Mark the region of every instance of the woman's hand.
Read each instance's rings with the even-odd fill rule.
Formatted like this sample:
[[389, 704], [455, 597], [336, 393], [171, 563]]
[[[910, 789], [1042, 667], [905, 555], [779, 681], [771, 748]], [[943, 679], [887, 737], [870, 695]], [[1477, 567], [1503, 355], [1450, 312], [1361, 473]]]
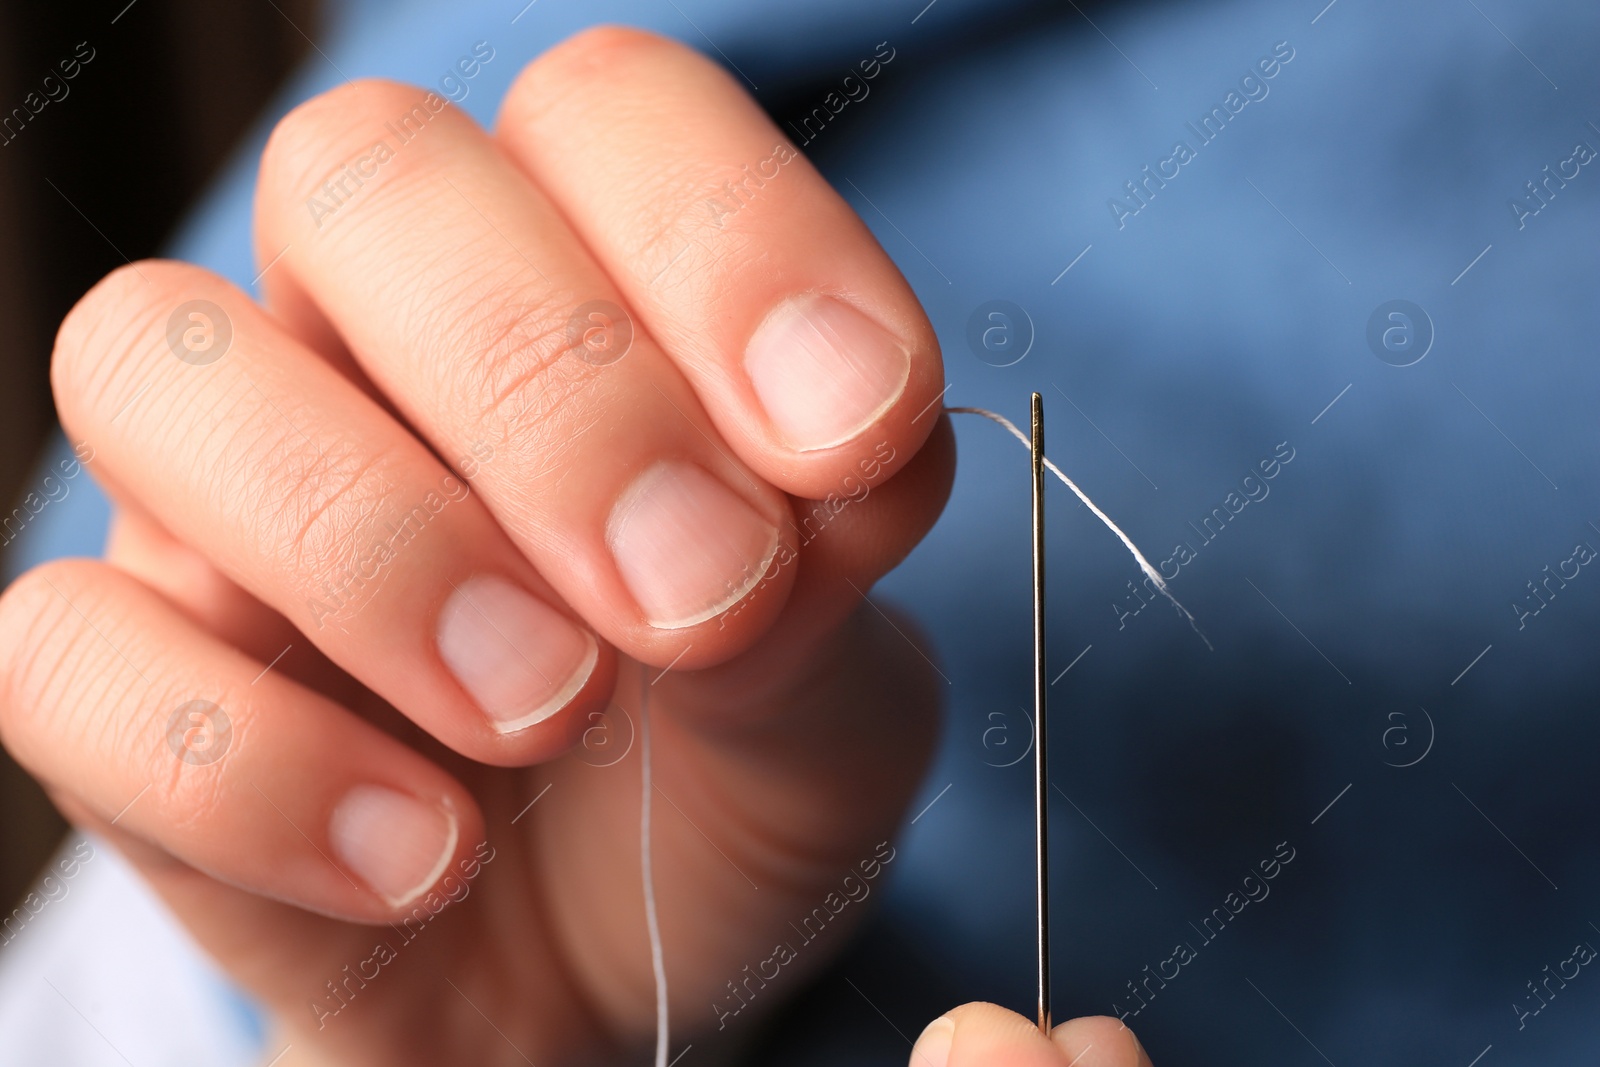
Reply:
[[533, 62], [514, 84], [493, 134], [424, 91], [378, 81], [349, 84], [306, 103], [281, 122], [262, 159], [255, 227], [267, 307], [202, 269], [148, 261], [115, 272], [85, 296], [60, 329], [52, 374], [63, 424], [118, 507], [107, 562], [57, 562], [25, 575], [0, 599], [0, 734], [75, 822], [118, 843], [210, 953], [274, 1012], [297, 1062], [558, 1064], [633, 1059], [654, 1040], [654, 1002], [639, 860], [641, 701], [648, 692], [655, 772], [655, 865], [675, 1038], [711, 1063], [751, 1036], [758, 1017], [838, 950], [894, 852], [887, 842], [932, 750], [939, 683], [919, 635], [863, 596], [930, 528], [946, 499], [954, 464], [935, 335], [909, 288], [861, 222], [736, 85], [694, 52], [642, 33], [610, 29], [587, 32]]

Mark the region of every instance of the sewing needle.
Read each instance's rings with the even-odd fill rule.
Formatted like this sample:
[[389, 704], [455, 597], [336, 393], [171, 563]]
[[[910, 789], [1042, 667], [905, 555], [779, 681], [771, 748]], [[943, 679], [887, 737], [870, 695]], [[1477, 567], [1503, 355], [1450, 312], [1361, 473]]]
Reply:
[[1046, 729], [1047, 677], [1045, 631], [1044, 438], [1042, 396], [1036, 392], [1031, 396], [1031, 446], [1033, 562], [1035, 733], [1035, 772], [1036, 870], [1038, 953], [1038, 1019], [1041, 1032], [1048, 1037], [1051, 1029], [1048, 920], [1047, 789], [1048, 784]]

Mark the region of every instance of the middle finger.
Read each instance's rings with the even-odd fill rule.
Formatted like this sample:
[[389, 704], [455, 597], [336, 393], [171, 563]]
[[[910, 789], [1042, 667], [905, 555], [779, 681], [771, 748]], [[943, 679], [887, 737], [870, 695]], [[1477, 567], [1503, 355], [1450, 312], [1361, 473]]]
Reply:
[[266, 278], [269, 297], [315, 302], [373, 381], [436, 449], [448, 453], [489, 439], [498, 455], [479, 480], [483, 498], [508, 533], [570, 605], [615, 645], [642, 660], [693, 667], [726, 658], [762, 632], [781, 606], [792, 579], [793, 530], [786, 497], [754, 475], [720, 439], [690, 386], [652, 340], [636, 327], [627, 350], [574, 346], [569, 328], [577, 312], [577, 330], [604, 329], [608, 319], [588, 317], [594, 303], [621, 304], [617, 290], [543, 193], [504, 158], [485, 132], [433, 94], [390, 83], [361, 81], [304, 104], [281, 122], [264, 155], [257, 205], [258, 248], [264, 259], [282, 254]]

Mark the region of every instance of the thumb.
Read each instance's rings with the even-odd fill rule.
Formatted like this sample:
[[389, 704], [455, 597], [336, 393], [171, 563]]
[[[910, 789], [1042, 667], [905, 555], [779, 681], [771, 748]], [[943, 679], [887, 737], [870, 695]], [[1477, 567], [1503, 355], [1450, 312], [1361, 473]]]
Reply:
[[1085, 1017], [1061, 1023], [1046, 1040], [1033, 1022], [1016, 1013], [989, 1003], [968, 1003], [931, 1022], [914, 1044], [909, 1067], [1114, 1067], [1152, 1067], [1151, 1062], [1132, 1031], [1116, 1019], [1108, 1017]]

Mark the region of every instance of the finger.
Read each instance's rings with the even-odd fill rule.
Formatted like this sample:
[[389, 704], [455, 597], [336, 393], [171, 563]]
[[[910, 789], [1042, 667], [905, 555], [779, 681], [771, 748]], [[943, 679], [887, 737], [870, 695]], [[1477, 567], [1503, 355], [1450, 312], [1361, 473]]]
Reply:
[[1056, 1027], [1049, 1038], [1042, 1034], [1036, 1023], [999, 1006], [982, 1002], [963, 1005], [930, 1023], [916, 1041], [910, 1057], [910, 1067], [990, 1067], [997, 1064], [1020, 1067], [1150, 1067], [1150, 1062], [1129, 1029], [1113, 1018], [1076, 1019]]
[[113, 514], [103, 559], [166, 599], [205, 632], [327, 698], [360, 714], [366, 709], [388, 705], [304, 637], [289, 620], [223, 574], [194, 548], [181, 542], [138, 505], [119, 501]]
[[71, 560], [36, 569], [14, 583], [0, 600], [0, 733], [18, 761], [53, 790], [68, 794], [86, 810], [224, 882], [328, 914], [368, 923], [392, 919], [441, 884], [482, 838], [482, 819], [472, 796], [438, 766], [376, 728], [208, 636], [137, 581], [104, 564]]
[[[511, 765], [549, 758], [572, 744], [586, 712], [606, 705], [614, 656], [569, 614], [476, 498], [467, 477], [495, 463], [493, 451], [457, 453], [460, 473], [447, 467], [337, 371], [287, 336], [243, 293], [205, 271], [177, 263], [153, 262], [114, 273], [84, 297], [63, 322], [52, 370], [63, 423], [98, 447], [92, 469], [119, 497], [136, 501], [178, 539], [202, 552], [224, 575], [282, 614], [334, 661], [450, 747], [481, 761]], [[187, 329], [184, 309], [216, 320], [212, 342], [226, 348], [214, 361], [169, 345], [169, 322]]]
[[[105, 560], [175, 604], [206, 632], [261, 662], [272, 662], [280, 653], [299, 645], [303, 653], [307, 642], [288, 621], [225, 576], [196, 551], [176, 539], [138, 504], [119, 503], [112, 515], [104, 552]], [[285, 656], [273, 668], [295, 678], [295, 671], [305, 665], [308, 655]]]
[[[869, 592], [876, 580], [900, 563], [908, 551], [932, 528], [949, 495], [954, 475], [955, 444], [948, 418], [941, 415], [934, 434], [894, 478], [870, 488], [865, 481], [854, 483], [855, 493], [825, 501], [793, 501], [805, 555], [783, 615], [756, 646], [730, 663], [691, 674], [669, 673], [654, 683], [661, 691], [682, 691], [683, 719], [707, 726], [722, 724], [742, 733], [765, 708], [782, 716], [785, 703], [770, 697], [795, 684], [795, 678], [810, 678], [816, 656], [850, 615], [858, 611], [884, 621], [894, 612]], [[888, 623], [921, 666], [931, 667], [940, 687], [950, 684], [938, 666], [938, 650], [911, 622], [895, 618]]]
[[1050, 1039], [1065, 1055], [1069, 1062], [1076, 1062], [1082, 1067], [1153, 1067], [1151, 1060], [1134, 1032], [1118, 1019], [1106, 1016], [1093, 1016], [1072, 1019], [1053, 1028]]
[[[793, 545], [787, 500], [731, 454], [680, 373], [642, 329], [614, 363], [572, 350], [567, 331], [575, 307], [622, 298], [556, 208], [472, 121], [433, 95], [390, 83], [364, 82], [338, 89], [295, 110], [279, 125], [264, 155], [257, 207], [260, 248], [287, 250], [268, 276], [269, 292], [310, 294], [366, 371], [441, 454], [456, 455], [485, 440], [497, 450], [476, 484], [503, 527], [570, 605], [613, 643], [639, 659], [691, 667], [725, 658], [758, 635], [781, 608], [791, 575], [780, 567], [761, 581], [780, 548]], [[746, 597], [736, 620], [723, 627], [716, 620]]]
[[496, 132], [511, 154], [556, 200], [648, 329], [693, 383], [718, 429], [755, 471], [793, 494], [817, 498], [833, 491], [881, 441], [908, 460], [931, 430], [944, 377], [936, 337], [909, 286], [860, 220], [739, 86], [713, 63], [680, 44], [635, 30], [607, 27], [581, 34], [529, 64], [508, 95]]

